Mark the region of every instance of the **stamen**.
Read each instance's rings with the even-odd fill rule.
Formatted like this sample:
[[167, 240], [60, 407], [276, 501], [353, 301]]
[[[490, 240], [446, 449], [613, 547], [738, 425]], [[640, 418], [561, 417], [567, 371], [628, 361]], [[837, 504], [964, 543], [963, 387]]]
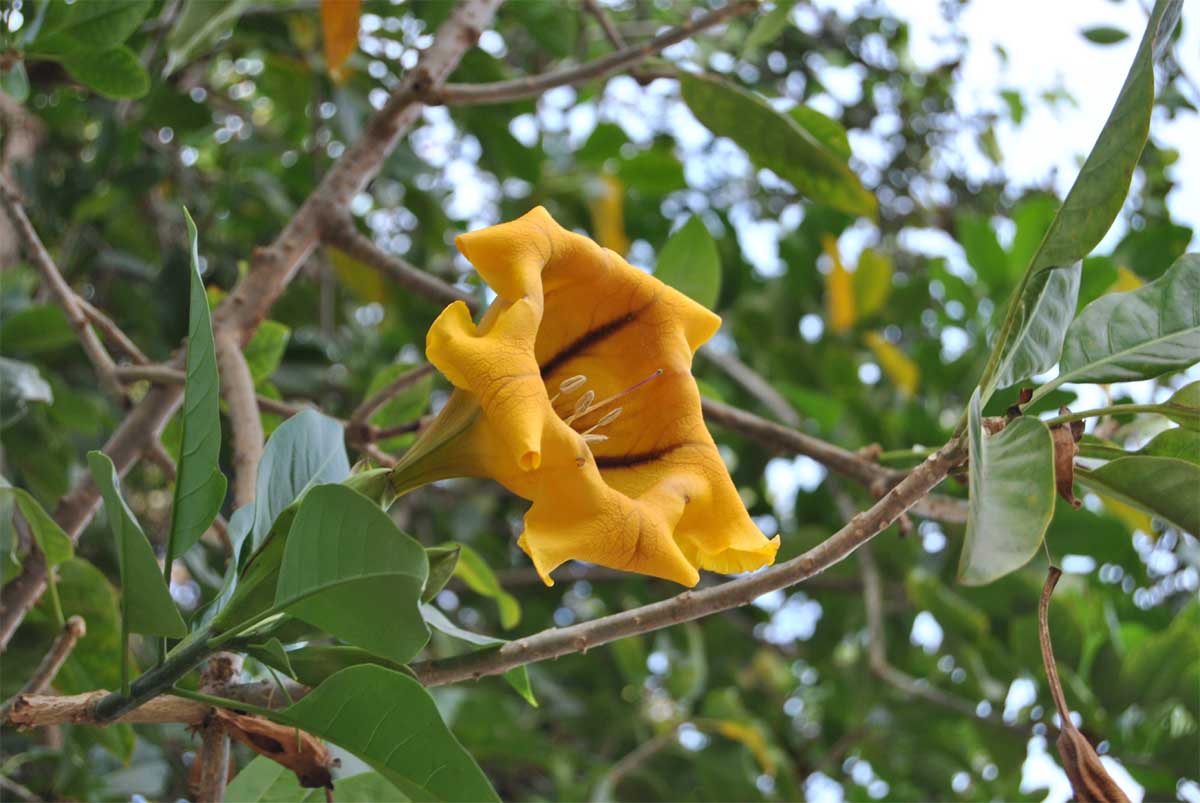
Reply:
[[549, 399], [552, 405], [564, 394], [570, 394], [588, 382], [586, 375], [576, 375], [562, 381], [559, 385], [559, 392]]
[[[660, 376], [664, 373], [663, 369], [659, 368], [649, 376], [626, 389], [604, 399], [592, 405], [588, 408], [587, 412], [593, 412], [627, 395]], [[566, 422], [571, 424], [571, 419]]]
[[585, 437], [596, 430], [611, 423], [617, 419], [623, 411], [623, 407], [618, 407], [605, 415], [595, 424], [583, 433]]
[[608, 440], [608, 436], [599, 434], [584, 433], [583, 436], [585, 443], [591, 443], [602, 442]]
[[565, 423], [569, 425], [573, 423], [576, 419], [585, 414], [589, 411], [591, 404], [595, 398], [595, 391], [589, 390], [582, 395], [576, 403], [572, 415], [566, 419]]

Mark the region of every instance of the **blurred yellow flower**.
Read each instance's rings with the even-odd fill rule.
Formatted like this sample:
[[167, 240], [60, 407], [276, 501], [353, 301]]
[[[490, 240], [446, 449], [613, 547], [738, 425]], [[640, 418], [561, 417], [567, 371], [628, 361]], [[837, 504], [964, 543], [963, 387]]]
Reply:
[[457, 237], [456, 244], [498, 296], [477, 326], [462, 301], [445, 308], [427, 335], [427, 357], [456, 388], [444, 409], [393, 471], [393, 484], [400, 493], [428, 481], [457, 476], [487, 476], [532, 502], [519, 542], [548, 586], [553, 569], [572, 559], [695, 585], [699, 568], [724, 573], [746, 572], [774, 562], [779, 538], [767, 539], [749, 517], [702, 419], [698, 388], [691, 374], [692, 353], [718, 330], [719, 317], [591, 240], [565, 230], [540, 206], [519, 219]]

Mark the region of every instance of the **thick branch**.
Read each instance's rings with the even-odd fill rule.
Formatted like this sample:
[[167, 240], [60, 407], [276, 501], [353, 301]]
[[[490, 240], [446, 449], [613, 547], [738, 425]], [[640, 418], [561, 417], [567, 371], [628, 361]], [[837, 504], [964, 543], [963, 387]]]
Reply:
[[478, 312], [479, 304], [471, 295], [418, 268], [400, 257], [387, 253], [357, 229], [352, 219], [347, 216], [341, 216], [326, 225], [323, 234], [324, 241], [359, 261], [378, 269], [405, 289], [417, 295], [446, 306], [458, 300], [466, 303], [473, 313]]
[[500, 103], [538, 96], [553, 88], [581, 83], [605, 77], [635, 65], [670, 46], [686, 40], [699, 31], [715, 26], [732, 17], [750, 12], [759, 5], [755, 2], [736, 2], [712, 11], [656, 37], [642, 45], [632, 46], [587, 63], [540, 75], [486, 84], [447, 84], [441, 90], [425, 93], [421, 98], [430, 105], [470, 105]]
[[222, 390], [228, 405], [232, 431], [235, 506], [240, 507], [254, 501], [258, 463], [262, 455], [264, 438], [260, 414], [255, 395], [253, 378], [239, 344], [233, 335], [223, 332], [215, 336], [216, 354]]
[[518, 666], [583, 651], [625, 637], [692, 620], [749, 603], [762, 594], [794, 585], [815, 575], [843, 559], [887, 527], [947, 476], [951, 469], [965, 459], [964, 448], [956, 441], [942, 448], [914, 470], [869, 509], [857, 515], [830, 538], [796, 558], [763, 571], [696, 592], [687, 591], [667, 600], [569, 627], [553, 629], [507, 643], [497, 649], [411, 665], [422, 684], [433, 686], [498, 674]]
[[116, 377], [115, 364], [91, 326], [78, 297], [60, 273], [26, 214], [18, 194], [1, 175], [0, 178], [0, 200], [8, 214], [18, 237], [24, 245], [28, 257], [40, 273], [47, 287], [61, 308], [95, 369], [102, 385], [113, 398], [119, 400], [124, 399], [124, 391]]

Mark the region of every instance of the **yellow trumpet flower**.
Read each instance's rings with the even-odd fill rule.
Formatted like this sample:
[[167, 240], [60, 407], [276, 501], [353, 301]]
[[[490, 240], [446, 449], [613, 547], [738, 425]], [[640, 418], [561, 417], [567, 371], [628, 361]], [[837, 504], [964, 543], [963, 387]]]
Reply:
[[476, 326], [462, 301], [447, 306], [427, 333], [427, 357], [456, 388], [445, 407], [392, 472], [393, 485], [399, 493], [433, 480], [459, 476], [489, 476], [531, 503], [519, 542], [548, 586], [554, 569], [571, 559], [696, 585], [699, 568], [724, 573], [746, 572], [774, 562], [779, 536], [768, 540], [748, 516], [702, 418], [699, 391], [690, 370], [694, 351], [718, 330], [720, 317], [590, 240], [564, 229], [540, 206], [517, 220], [459, 236], [455, 243], [498, 296]]

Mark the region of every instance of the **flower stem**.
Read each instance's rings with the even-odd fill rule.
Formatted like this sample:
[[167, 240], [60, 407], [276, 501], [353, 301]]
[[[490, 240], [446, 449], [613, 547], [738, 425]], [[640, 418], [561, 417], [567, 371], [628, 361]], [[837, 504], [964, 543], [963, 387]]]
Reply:
[[[120, 692], [110, 693], [97, 702], [94, 709], [94, 717], [97, 724], [107, 724], [152, 698], [168, 690], [198, 664], [215, 651], [208, 643], [210, 632], [196, 633], [189, 640], [182, 643], [159, 665], [144, 673]], [[123, 639], [122, 663], [123, 677], [127, 677], [127, 642]]]

